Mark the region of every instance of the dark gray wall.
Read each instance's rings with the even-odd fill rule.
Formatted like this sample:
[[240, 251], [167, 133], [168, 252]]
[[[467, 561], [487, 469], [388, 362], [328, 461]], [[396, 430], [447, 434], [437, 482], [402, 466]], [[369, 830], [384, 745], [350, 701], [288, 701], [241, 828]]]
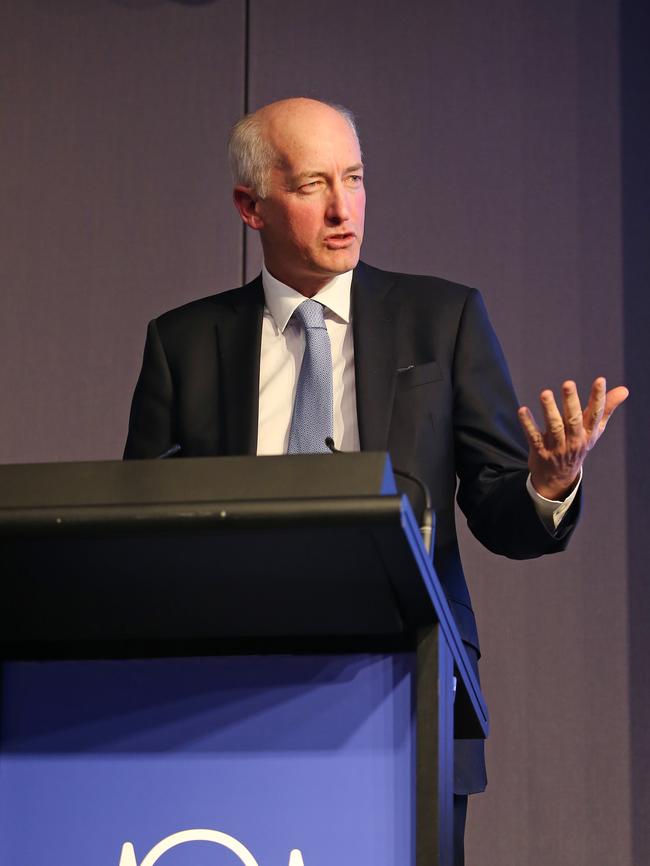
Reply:
[[[5, 0], [0, 31], [1, 132], [0, 245], [1, 461], [20, 461], [119, 457], [147, 318], [185, 300], [235, 285], [260, 264], [256, 237], [245, 244], [232, 207], [223, 148], [228, 127], [245, 107], [298, 93], [344, 102], [358, 114], [368, 173], [368, 216], [364, 258], [378, 266], [441, 275], [482, 288], [505, 347], [521, 399], [534, 406], [539, 389], [574, 376], [583, 387], [602, 372], [614, 383], [633, 373], [640, 406], [645, 360], [643, 257], [647, 241], [628, 247], [628, 230], [641, 224], [642, 204], [628, 167], [648, 151], [633, 115], [645, 101], [636, 85], [646, 43], [632, 13], [621, 24], [616, 0], [496, 0], [492, 3], [360, 0], [334, 11], [298, 0], [230, 0], [185, 6], [163, 0]], [[587, 464], [583, 523], [567, 554], [531, 563], [512, 563], [489, 555], [464, 533], [463, 546], [482, 632], [484, 681], [494, 729], [488, 748], [490, 787], [469, 806], [468, 863], [486, 866], [576, 866], [641, 863], [648, 848], [643, 809], [646, 782], [648, 697], [640, 660], [647, 658], [644, 515], [648, 486], [638, 482], [642, 452], [621, 414]], [[637, 64], [620, 65], [628, 37], [638, 43]]]
[[238, 285], [241, 273], [241, 235], [227, 195], [229, 173], [222, 154], [227, 129], [241, 113], [244, 102], [244, 13], [240, 0], [227, 0], [196, 9], [165, 2], [109, 2], [105, 0], [18, 0], [2, 3], [0, 30], [0, 166], [0, 291], [2, 295], [0, 389], [6, 409], [0, 415], [0, 461], [108, 458], [121, 456], [130, 400], [147, 321], [161, 310], [214, 290], [215, 285]]

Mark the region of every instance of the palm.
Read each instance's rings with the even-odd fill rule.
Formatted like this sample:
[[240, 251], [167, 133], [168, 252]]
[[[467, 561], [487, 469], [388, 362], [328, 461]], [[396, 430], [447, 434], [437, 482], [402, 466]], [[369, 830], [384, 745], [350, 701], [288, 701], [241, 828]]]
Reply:
[[574, 381], [566, 381], [562, 387], [562, 412], [558, 407], [551, 390], [542, 391], [540, 398], [544, 420], [544, 432], [539, 429], [529, 409], [524, 406], [519, 411], [519, 417], [529, 444], [529, 467], [534, 488], [542, 495], [550, 499], [561, 499], [576, 481], [587, 453], [592, 449], [602, 434], [613, 412], [628, 397], [628, 389], [621, 385], [607, 392], [605, 379], [601, 377], [594, 381], [586, 408], [582, 409]]

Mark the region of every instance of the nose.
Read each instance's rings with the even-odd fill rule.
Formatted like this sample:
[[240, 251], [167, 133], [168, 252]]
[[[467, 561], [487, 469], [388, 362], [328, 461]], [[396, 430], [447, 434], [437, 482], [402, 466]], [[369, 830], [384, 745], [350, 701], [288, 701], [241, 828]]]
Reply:
[[331, 190], [326, 215], [329, 222], [334, 225], [338, 225], [350, 219], [351, 213], [348, 198], [348, 192], [340, 181]]

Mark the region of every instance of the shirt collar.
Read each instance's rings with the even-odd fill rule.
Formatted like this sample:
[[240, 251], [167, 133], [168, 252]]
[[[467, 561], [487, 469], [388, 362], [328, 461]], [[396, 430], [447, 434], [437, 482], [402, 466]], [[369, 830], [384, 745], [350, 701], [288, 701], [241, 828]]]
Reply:
[[[266, 268], [263, 263], [262, 272], [262, 280], [265, 298], [265, 303], [279, 331], [283, 332], [296, 309], [305, 297], [294, 289], [276, 279]], [[346, 323], [350, 322], [351, 302], [351, 286], [353, 271], [351, 270], [335, 276], [313, 297], [337, 317]]]

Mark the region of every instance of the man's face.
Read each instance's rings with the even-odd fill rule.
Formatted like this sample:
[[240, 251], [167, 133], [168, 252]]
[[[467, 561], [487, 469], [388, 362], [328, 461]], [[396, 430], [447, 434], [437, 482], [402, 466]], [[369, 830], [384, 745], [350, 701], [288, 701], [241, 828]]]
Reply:
[[364, 227], [365, 193], [359, 144], [348, 122], [336, 111], [325, 105], [305, 100], [296, 100], [297, 105], [278, 110], [268, 118], [267, 133], [280, 161], [272, 168], [267, 197], [256, 201], [256, 212], [261, 223], [259, 227], [267, 269], [276, 277], [304, 294], [313, 294], [335, 275], [351, 269], [358, 263]]

